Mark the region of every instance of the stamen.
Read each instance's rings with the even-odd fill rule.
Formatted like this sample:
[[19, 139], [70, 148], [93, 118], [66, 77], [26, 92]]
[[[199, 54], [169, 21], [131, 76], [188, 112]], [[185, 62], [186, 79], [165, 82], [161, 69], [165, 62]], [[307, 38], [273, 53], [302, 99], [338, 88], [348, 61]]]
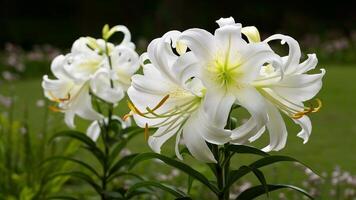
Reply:
[[63, 98], [58, 98], [54, 96], [56, 95], [53, 95], [53, 93], [49, 91], [48, 93], [53, 100], [51, 100], [57, 103], [60, 103], [70, 100], [71, 97], [69, 92], [67, 95], [67, 97]]
[[313, 110], [313, 108], [306, 108], [306, 110], [302, 111], [297, 113], [292, 116], [293, 119], [299, 119], [303, 117], [303, 116], [312, 112]]
[[69, 92], [67, 95], [67, 97], [63, 98], [59, 98], [59, 100], [60, 102], [69, 101], [71, 97]]
[[303, 116], [308, 114], [310, 113], [314, 113], [318, 112], [321, 108], [322, 106], [322, 102], [321, 100], [317, 98], [316, 101], [318, 105], [317, 107], [313, 107], [312, 103], [311, 106], [308, 108], [307, 106], [306, 110], [302, 111], [297, 113], [292, 116], [293, 119], [299, 119], [303, 117]]
[[132, 116], [132, 112], [128, 112], [130, 113], [125, 114], [122, 118], [125, 122], [126, 121]]
[[319, 111], [322, 107], [322, 101], [318, 98], [316, 98], [316, 101], [318, 105], [316, 108], [314, 108], [312, 112], [314, 113]]
[[59, 108], [55, 106], [48, 106], [49, 109], [54, 112], [60, 112], [63, 111]]
[[145, 117], [145, 116], [132, 102], [128, 100], [128, 106], [130, 110], [136, 114], [141, 115], [139, 116]]
[[164, 97], [163, 98], [152, 110], [153, 111], [157, 110], [159, 108], [166, 102], [169, 97], [169, 94]]
[[149, 124], [145, 123], [144, 135], [145, 141], [147, 141], [149, 137], [149, 132], [148, 125]]

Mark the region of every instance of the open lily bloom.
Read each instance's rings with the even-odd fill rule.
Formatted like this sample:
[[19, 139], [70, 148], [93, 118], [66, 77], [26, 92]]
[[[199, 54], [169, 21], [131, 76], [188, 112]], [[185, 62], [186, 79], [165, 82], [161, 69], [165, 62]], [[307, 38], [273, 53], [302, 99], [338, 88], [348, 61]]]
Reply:
[[51, 68], [53, 74], [57, 79], [51, 80], [46, 74], [43, 78], [42, 86], [44, 89], [45, 96], [52, 101], [58, 103], [58, 107], [50, 107], [55, 111], [65, 112], [65, 122], [69, 127], [74, 128], [74, 119], [75, 115], [79, 115], [81, 117], [85, 119], [92, 120], [97, 120], [101, 118], [101, 115], [95, 111], [92, 107], [91, 101], [91, 97], [89, 93], [89, 85], [84, 82], [76, 83], [64, 68], [68, 61], [65, 56], [61, 55], [54, 59], [52, 63]]
[[[127, 90], [131, 83], [131, 76], [140, 68], [139, 61], [139, 57], [132, 46], [123, 45], [119, 45], [114, 48], [110, 53], [110, 61], [107, 59], [104, 60], [102, 64], [102, 68], [97, 71], [94, 75], [90, 83], [91, 89], [95, 95], [102, 99], [106, 101], [114, 104], [121, 100], [124, 96]], [[109, 62], [111, 62], [111, 68], [109, 63]]]
[[[284, 35], [277, 34], [265, 39], [266, 43], [273, 40], [281, 40], [282, 44], [287, 43], [289, 47], [289, 54], [281, 58], [281, 68], [277, 68], [271, 63], [265, 65], [260, 68], [260, 75], [253, 83], [254, 86], [264, 98], [268, 101], [267, 105], [267, 109], [269, 120], [266, 125], [270, 135], [270, 144], [262, 150], [268, 151], [273, 150], [280, 150], [285, 146], [287, 138], [287, 130], [282, 117], [278, 109], [293, 119], [294, 122], [300, 125], [302, 129], [298, 134], [306, 144], [311, 133], [312, 127], [310, 120], [307, 114], [317, 112], [321, 106], [321, 102], [317, 99], [318, 106], [304, 106], [303, 102], [311, 99], [320, 91], [322, 84], [322, 78], [325, 74], [325, 70], [321, 68], [321, 73], [317, 74], [307, 74], [305, 73], [315, 68], [318, 61], [315, 54], [309, 54], [307, 59], [304, 62], [300, 63], [301, 52], [298, 42], [292, 38]], [[233, 135], [234, 142], [243, 143], [247, 138], [251, 141], [255, 140], [263, 133], [261, 132], [251, 137], [253, 133], [242, 135]], [[248, 38], [260, 38], [257, 29], [255, 31], [245, 32]], [[246, 129], [253, 129], [257, 124], [250, 120], [242, 127]], [[248, 40], [251, 42], [260, 42], [257, 40]]]
[[96, 39], [88, 37], [82, 37], [75, 41], [69, 54], [57, 56], [52, 63], [51, 69], [56, 79], [49, 79], [47, 75], [43, 77], [42, 85], [45, 91], [45, 95], [51, 100], [58, 103], [58, 107], [51, 107], [56, 111], [60, 111], [65, 113], [65, 122], [70, 127], [74, 127], [74, 118], [76, 114], [85, 119], [92, 120], [97, 120], [102, 117], [92, 108], [91, 101], [91, 93], [108, 102], [115, 104], [124, 97], [124, 93], [127, 89], [130, 81], [130, 77], [139, 69], [138, 54], [134, 50], [135, 46], [130, 41], [131, 35], [125, 26], [116, 26], [112, 28], [112, 34], [119, 31], [124, 33], [123, 41], [117, 46], [102, 39]]
[[117, 46], [111, 48], [111, 43], [107, 43], [107, 49], [103, 48], [100, 48], [100, 40], [98, 43], [99, 51], [103, 51], [107, 50], [111, 59], [104, 59], [102, 63], [102, 68], [95, 73], [91, 82], [91, 89], [95, 95], [106, 101], [114, 104], [121, 100], [131, 83], [131, 76], [140, 68], [139, 61], [139, 57], [135, 49], [135, 45], [131, 41], [131, 35], [128, 29], [125, 26], [119, 25], [111, 28], [108, 34], [111, 35], [115, 32], [122, 32], [124, 35], [122, 42]]
[[[302, 130], [298, 135], [306, 142], [310, 134], [311, 126], [309, 118], [305, 115], [312, 112], [316, 112], [319, 108], [305, 107], [302, 102], [313, 98], [321, 87], [321, 79], [325, 71], [320, 74], [308, 75], [304, 73], [315, 67], [317, 62], [315, 55], [310, 55], [304, 63], [299, 64], [300, 54], [299, 44], [290, 37], [279, 35], [272, 36], [262, 43], [256, 27], [242, 27], [241, 24], [235, 23], [234, 18], [221, 18], [217, 22], [220, 26], [213, 35], [203, 29], [191, 29], [183, 32], [180, 38], [192, 51], [196, 56], [201, 67], [198, 76], [207, 88], [206, 95], [204, 99], [204, 110], [208, 115], [209, 121], [214, 122], [216, 126], [221, 127], [225, 126], [230, 109], [234, 103], [242, 106], [251, 114], [251, 118], [245, 123], [233, 130], [231, 136], [231, 142], [241, 144], [255, 140], [260, 137], [267, 126], [270, 136], [270, 144], [262, 150], [268, 151], [281, 149], [285, 146], [287, 135], [286, 127], [278, 109], [290, 116], [302, 126]], [[282, 39], [290, 45], [290, 54], [283, 58], [274, 53], [267, 43], [276, 39]], [[221, 139], [221, 143], [226, 142], [226, 138], [216, 135], [205, 135], [210, 143], [210, 138]], [[246, 35], [249, 41], [242, 40], [241, 33]]]
[[[130, 103], [131, 111], [137, 124], [142, 127], [154, 127], [158, 128], [156, 132], [148, 138], [149, 145], [154, 151], [159, 153], [163, 144], [170, 138], [176, 135], [176, 141], [175, 150], [178, 158], [182, 159], [179, 150], [179, 142], [182, 136], [185, 145], [195, 158], [203, 162], [216, 162], [213, 155], [207, 145], [203, 135], [213, 132], [219, 133], [222, 135], [230, 134], [226, 130], [213, 126], [209, 122], [206, 115], [203, 111], [201, 102], [204, 96], [206, 90], [196, 75], [197, 70], [196, 59], [192, 52], [185, 52], [187, 47], [183, 44], [176, 41], [181, 32], [175, 31], [170, 31], [161, 38], [155, 39], [149, 44], [147, 54], [142, 54], [143, 70], [144, 75], [134, 75], [132, 78], [132, 85], [128, 90], [128, 95], [132, 103]], [[175, 48], [180, 55], [175, 54], [172, 48]]]
[[[267, 111], [267, 104], [263, 97], [253, 85], [254, 80], [259, 77], [260, 67], [265, 63], [273, 62], [279, 60], [267, 43], [248, 43], [242, 38], [241, 34], [242, 28], [241, 24], [236, 23], [232, 17], [223, 19], [217, 21], [220, 27], [216, 30], [214, 35], [202, 29], [190, 29], [183, 32], [180, 38], [191, 50], [197, 58], [200, 68], [198, 76], [207, 88], [206, 95], [204, 99], [204, 110], [207, 114], [208, 120], [215, 126], [221, 128], [225, 127], [230, 110], [233, 104], [238, 104], [247, 109], [251, 115], [251, 120], [257, 125], [251, 130], [241, 127], [232, 130], [232, 135], [242, 135], [247, 131], [257, 133], [263, 131], [264, 127], [268, 120]], [[223, 144], [230, 141], [230, 134], [222, 135], [218, 133], [214, 134], [204, 134], [206, 141], [217, 144]]]

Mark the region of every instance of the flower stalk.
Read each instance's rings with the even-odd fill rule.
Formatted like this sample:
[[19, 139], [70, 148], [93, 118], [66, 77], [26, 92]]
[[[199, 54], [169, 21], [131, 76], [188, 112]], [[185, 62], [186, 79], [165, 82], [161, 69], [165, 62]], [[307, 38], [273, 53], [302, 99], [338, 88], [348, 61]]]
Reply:
[[[109, 166], [110, 146], [109, 144], [110, 130], [112, 120], [113, 110], [113, 105], [112, 103], [108, 103], [108, 120], [106, 124], [105, 121], [106, 120], [102, 120], [101, 126], [102, 134], [101, 134], [103, 142], [104, 148], [104, 163], [103, 168], [102, 183], [102, 187], [103, 193], [102, 191], [101, 198], [102, 200], [106, 200], [107, 198], [105, 194], [105, 192], [107, 189], [108, 180], [109, 176], [108, 174]], [[103, 36], [105, 40], [105, 56], [107, 57], [109, 65], [111, 71], [113, 67], [108, 45], [108, 39], [110, 38], [106, 38], [103, 34]], [[113, 81], [110, 77], [109, 82], [110, 80], [110, 87], [114, 89]]]
[[[217, 195], [218, 200], [229, 200], [230, 194], [230, 190], [225, 188], [227, 184], [226, 185], [229, 176], [230, 166], [230, 161], [232, 157], [232, 153], [227, 150], [227, 144], [219, 148], [219, 146], [212, 143], [211, 148], [211, 149], [215, 158], [217, 161], [217, 163], [213, 165], [215, 165], [215, 175], [219, 192]], [[234, 128], [233, 125], [231, 114], [232, 110], [236, 108], [234, 106], [230, 111], [229, 115], [225, 129], [231, 130]]]

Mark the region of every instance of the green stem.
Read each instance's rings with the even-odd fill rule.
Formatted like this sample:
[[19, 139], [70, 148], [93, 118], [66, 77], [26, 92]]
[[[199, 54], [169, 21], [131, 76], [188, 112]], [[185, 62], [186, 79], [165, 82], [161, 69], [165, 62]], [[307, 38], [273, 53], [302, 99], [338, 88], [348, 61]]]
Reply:
[[[220, 191], [218, 195], [218, 200], [229, 200], [230, 193], [230, 189], [225, 189], [227, 181], [229, 176], [230, 166], [230, 162], [231, 156], [230, 152], [226, 151], [226, 145], [225, 145], [219, 149], [219, 146], [213, 144], [212, 147], [212, 151], [214, 156], [217, 161], [215, 165], [215, 174], [218, 188]], [[230, 113], [228, 119], [227, 124], [225, 128], [227, 129], [231, 129], [232, 128], [232, 124], [231, 120]], [[226, 192], [221, 192], [224, 191]]]
[[[109, 176], [108, 171], [109, 173], [109, 156], [110, 158], [109, 134], [112, 120], [113, 110], [113, 104], [109, 103], [111, 104], [108, 104], [109, 108], [108, 109], [108, 119], [107, 123], [103, 122], [102, 132], [102, 136], [104, 148], [104, 161], [102, 181], [102, 191], [105, 192], [107, 188], [107, 185]], [[105, 53], [107, 57], [109, 64], [110, 69], [112, 69], [112, 63], [111, 58], [109, 54], [108, 42], [106, 40], [105, 43]], [[106, 193], [101, 193], [101, 198], [102, 200], [106, 200], [107, 198], [105, 194]], [[113, 82], [110, 78], [110, 83], [112, 89], [114, 87]]]

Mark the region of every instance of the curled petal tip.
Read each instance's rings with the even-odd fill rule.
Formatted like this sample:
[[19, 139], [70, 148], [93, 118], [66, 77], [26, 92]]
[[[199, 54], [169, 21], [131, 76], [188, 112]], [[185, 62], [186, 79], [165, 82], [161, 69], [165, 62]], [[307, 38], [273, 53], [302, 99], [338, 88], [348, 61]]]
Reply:
[[218, 23], [219, 27], [222, 27], [227, 25], [231, 25], [235, 24], [235, 21], [233, 17], [228, 17], [230, 18], [221, 18], [215, 22]]

